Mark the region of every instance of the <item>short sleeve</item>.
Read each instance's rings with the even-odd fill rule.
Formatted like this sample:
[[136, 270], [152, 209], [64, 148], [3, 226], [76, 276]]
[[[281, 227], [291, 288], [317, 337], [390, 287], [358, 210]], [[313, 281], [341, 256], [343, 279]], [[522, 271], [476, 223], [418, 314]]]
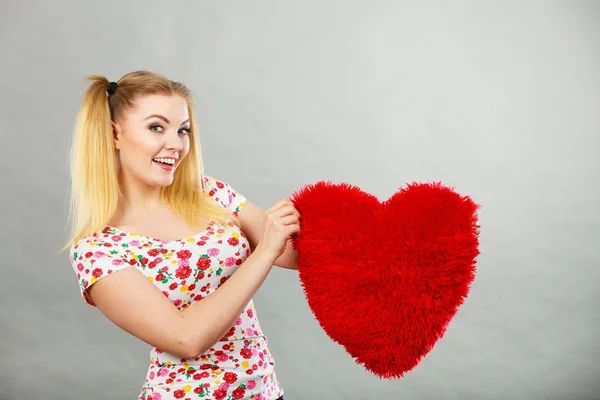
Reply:
[[244, 196], [231, 187], [230, 185], [211, 176], [205, 176], [203, 179], [203, 189], [216, 203], [221, 205], [230, 211], [233, 215], [237, 216], [247, 200]]
[[82, 299], [88, 304], [95, 307], [96, 306], [86, 291], [95, 283], [107, 276], [115, 272], [131, 266], [119, 256], [116, 249], [112, 246], [107, 246], [101, 239], [92, 236], [80, 240], [70, 248], [70, 261], [77, 278]]

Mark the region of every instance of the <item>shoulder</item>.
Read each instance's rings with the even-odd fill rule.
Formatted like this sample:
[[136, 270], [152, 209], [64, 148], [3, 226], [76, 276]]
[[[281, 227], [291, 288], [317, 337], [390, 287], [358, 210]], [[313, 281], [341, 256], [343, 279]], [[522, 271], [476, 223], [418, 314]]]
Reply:
[[80, 239], [73, 244], [70, 248], [70, 262], [78, 281], [82, 298], [89, 304], [93, 306], [95, 305], [89, 296], [87, 291], [94, 283], [115, 272], [130, 267], [129, 263], [124, 258], [122, 252], [122, 248], [116, 240], [111, 239], [110, 233], [105, 231], [102, 235], [91, 235]]
[[204, 192], [210, 194], [211, 192], [215, 192], [225, 190], [230, 186], [227, 183], [219, 179], [209, 175], [204, 175], [202, 179], [202, 187]]
[[104, 252], [105, 240], [101, 236], [97, 235], [90, 235], [82, 238], [76, 241], [70, 248], [70, 254], [72, 258], [77, 259], [79, 255], [91, 253]]
[[247, 200], [245, 196], [236, 190], [229, 184], [224, 181], [209, 175], [204, 175], [202, 181], [202, 186], [203, 192], [207, 194], [212, 200], [228, 209], [235, 214], [237, 214], [245, 204]]
[[[120, 243], [122, 238], [116, 234], [111, 234], [110, 230], [105, 229], [101, 234], [90, 235], [77, 240], [70, 248], [69, 252], [70, 256], [70, 260], [72, 264], [83, 262], [93, 264], [99, 261], [104, 260], [112, 261], [121, 259], [123, 255], [123, 249]], [[115, 265], [120, 262], [115, 261]]]

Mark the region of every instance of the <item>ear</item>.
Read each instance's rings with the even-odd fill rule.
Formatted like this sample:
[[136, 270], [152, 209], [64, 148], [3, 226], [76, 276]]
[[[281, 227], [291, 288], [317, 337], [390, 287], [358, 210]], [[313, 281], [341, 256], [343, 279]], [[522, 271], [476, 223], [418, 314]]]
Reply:
[[120, 150], [121, 129], [119, 125], [113, 121], [112, 124], [112, 131], [114, 146], [116, 150]]

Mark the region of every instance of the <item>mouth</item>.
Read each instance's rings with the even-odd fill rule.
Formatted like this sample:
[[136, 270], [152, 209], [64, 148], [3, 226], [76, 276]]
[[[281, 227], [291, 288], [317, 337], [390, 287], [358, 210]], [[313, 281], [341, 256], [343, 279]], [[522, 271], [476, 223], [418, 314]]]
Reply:
[[154, 158], [153, 161], [155, 163], [160, 167], [163, 169], [167, 170], [171, 170], [175, 167], [174, 166], [176, 160], [172, 158]]

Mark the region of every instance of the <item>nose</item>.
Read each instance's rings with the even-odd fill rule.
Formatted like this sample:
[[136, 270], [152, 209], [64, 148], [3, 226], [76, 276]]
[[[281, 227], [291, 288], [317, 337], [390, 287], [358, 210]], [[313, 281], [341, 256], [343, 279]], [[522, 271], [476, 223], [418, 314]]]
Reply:
[[183, 140], [183, 138], [176, 132], [172, 134], [167, 135], [167, 140], [165, 144], [165, 147], [170, 150], [180, 151], [182, 150], [184, 145]]

